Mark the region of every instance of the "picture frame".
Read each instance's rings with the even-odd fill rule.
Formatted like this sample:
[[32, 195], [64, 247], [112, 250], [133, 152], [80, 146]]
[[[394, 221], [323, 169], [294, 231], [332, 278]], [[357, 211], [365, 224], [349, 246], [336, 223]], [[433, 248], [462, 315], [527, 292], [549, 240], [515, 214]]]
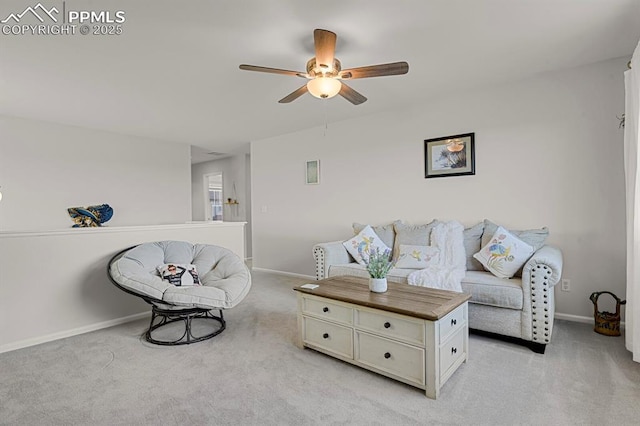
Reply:
[[305, 174], [306, 178], [306, 184], [315, 185], [320, 183], [320, 160], [311, 160], [306, 162]]
[[475, 133], [460, 134], [424, 140], [425, 172], [425, 178], [430, 178], [471, 175], [475, 175]]

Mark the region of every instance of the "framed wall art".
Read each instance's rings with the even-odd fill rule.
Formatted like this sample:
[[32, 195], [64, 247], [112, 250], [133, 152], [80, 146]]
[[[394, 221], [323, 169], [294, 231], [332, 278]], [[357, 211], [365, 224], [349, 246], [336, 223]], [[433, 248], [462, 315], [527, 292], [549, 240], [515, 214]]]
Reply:
[[429, 178], [453, 176], [471, 175], [475, 175], [475, 162], [474, 133], [469, 133], [424, 140], [425, 168], [425, 178]]
[[320, 169], [319, 160], [312, 160], [306, 162], [306, 184], [320, 184]]

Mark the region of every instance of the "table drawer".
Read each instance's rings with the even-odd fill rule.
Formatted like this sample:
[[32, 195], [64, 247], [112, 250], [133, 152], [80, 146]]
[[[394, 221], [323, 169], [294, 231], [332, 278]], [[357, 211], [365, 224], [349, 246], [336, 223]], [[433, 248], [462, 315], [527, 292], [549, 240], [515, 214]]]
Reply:
[[466, 328], [461, 328], [440, 348], [440, 375], [442, 376], [446, 375], [450, 367], [461, 357], [465, 356], [465, 338]]
[[302, 309], [304, 314], [308, 314], [344, 324], [353, 324], [353, 309], [345, 306], [330, 302], [325, 299], [318, 299], [306, 297], [303, 297], [303, 304]]
[[454, 310], [438, 321], [439, 333], [440, 338], [438, 343], [440, 344], [448, 339], [448, 337], [454, 333], [461, 328], [462, 328], [467, 319], [467, 304], [465, 303]]
[[395, 376], [405, 381], [421, 386], [425, 386], [425, 353], [424, 349], [397, 342], [387, 339], [356, 331], [356, 356], [355, 360], [367, 366]]
[[305, 344], [337, 354], [353, 360], [353, 329], [324, 321], [304, 316], [303, 319], [303, 340]]
[[407, 318], [403, 318], [393, 315], [388, 315], [383, 313], [363, 310], [356, 310], [355, 322], [357, 327], [375, 334], [384, 336], [413, 344], [424, 345], [425, 339], [425, 325], [423, 320], [418, 320]]

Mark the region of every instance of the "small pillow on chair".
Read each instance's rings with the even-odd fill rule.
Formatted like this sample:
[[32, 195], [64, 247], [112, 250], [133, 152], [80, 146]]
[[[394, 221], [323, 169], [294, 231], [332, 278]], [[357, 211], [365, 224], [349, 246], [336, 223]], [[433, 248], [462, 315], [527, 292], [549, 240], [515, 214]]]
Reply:
[[201, 285], [195, 265], [189, 264], [190, 265], [176, 264], [170, 263], [172, 264], [165, 264], [158, 267], [158, 271], [163, 279], [176, 286], [197, 286]]
[[354, 237], [342, 243], [349, 253], [356, 261], [358, 263], [366, 266], [370, 252], [378, 249], [381, 254], [388, 250], [390, 255], [390, 248], [379, 238], [370, 225], [368, 225]]
[[500, 278], [511, 278], [526, 262], [534, 253], [534, 247], [521, 240], [502, 227], [499, 226], [490, 241], [477, 253], [473, 255], [488, 271]]
[[415, 269], [424, 269], [438, 261], [440, 252], [438, 248], [430, 246], [406, 245], [402, 244], [399, 247], [399, 258], [395, 265], [396, 268]]

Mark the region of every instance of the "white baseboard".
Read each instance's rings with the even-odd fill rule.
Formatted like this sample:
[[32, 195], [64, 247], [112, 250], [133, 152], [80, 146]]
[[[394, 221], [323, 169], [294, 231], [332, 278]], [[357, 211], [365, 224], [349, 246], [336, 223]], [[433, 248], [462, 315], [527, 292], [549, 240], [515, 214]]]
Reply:
[[592, 317], [588, 317], [569, 314], [560, 313], [556, 312], [554, 315], [554, 318], [557, 319], [575, 322], [593, 324], [594, 322], [594, 318]]
[[[128, 316], [101, 322], [74, 329], [19, 341], [0, 346], [0, 353], [12, 351], [52, 341], [74, 336], [130, 322], [138, 320], [149, 316], [149, 311]], [[569, 314], [559, 313], [555, 313], [554, 317], [557, 319], [581, 323], [594, 324], [594, 318]], [[316, 277], [308, 275], [282, 271], [264, 268], [254, 267], [253, 270], [272, 273], [306, 279], [315, 281]], [[621, 328], [624, 328], [625, 323], [621, 321]]]
[[270, 269], [257, 267], [254, 267], [251, 269], [257, 271], [273, 273], [282, 275], [295, 277], [302, 278], [314, 281], [317, 280], [315, 276], [301, 274], [289, 272]]
[[[580, 316], [576, 315], [560, 313], [555, 313], [554, 318], [556, 319], [589, 324], [594, 324], [595, 321], [593, 317]], [[317, 277], [308, 275], [294, 273], [283, 271], [264, 268], [256, 267], [252, 267], [253, 270], [266, 272], [295, 277], [307, 279], [315, 281]], [[621, 322], [620, 328], [625, 328], [625, 322]]]
[[[553, 314], [555, 319], [570, 321], [574, 322], [590, 324], [594, 324], [595, 321], [593, 317], [589, 317], [570, 314], [558, 313]], [[264, 268], [258, 267], [253, 267], [252, 270], [273, 273], [288, 276], [296, 277], [315, 281], [317, 277], [313, 276], [307, 275], [283, 271]], [[623, 328], [625, 323], [621, 321], [621, 328]]]
[[[553, 318], [557, 319], [575, 322], [590, 324], [595, 324], [595, 320], [594, 317], [588, 317], [569, 314], [559, 313], [555, 313]], [[625, 328], [625, 322], [621, 320], [620, 328]]]
[[12, 351], [48, 342], [102, 329], [149, 317], [150, 312], [145, 312], [124, 317], [97, 323], [73, 329], [42, 336], [36, 337], [7, 344], [0, 346], [0, 353]]

